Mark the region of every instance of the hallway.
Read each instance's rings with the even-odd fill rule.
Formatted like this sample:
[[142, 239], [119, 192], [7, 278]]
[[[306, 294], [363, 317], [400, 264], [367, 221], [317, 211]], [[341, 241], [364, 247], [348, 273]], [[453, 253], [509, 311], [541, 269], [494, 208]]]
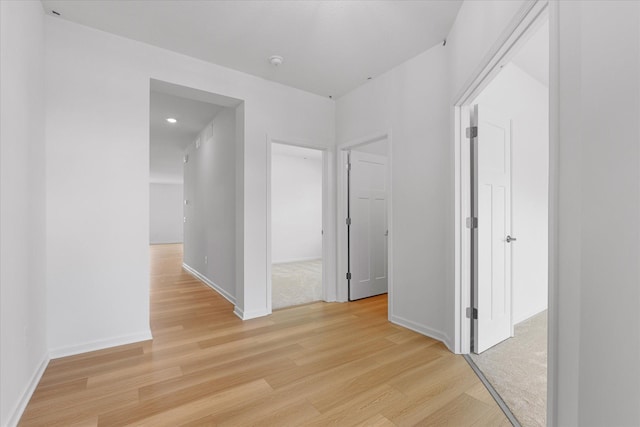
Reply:
[[317, 303], [278, 311], [270, 316], [243, 322], [235, 316], [231, 303], [181, 269], [182, 245], [153, 245], [151, 249], [151, 324], [154, 340], [53, 360], [51, 361], [21, 420], [21, 426], [49, 426], [192, 425], [270, 425], [406, 425], [507, 426], [508, 421], [462, 357], [451, 354], [441, 343], [387, 322], [386, 295], [349, 303]]

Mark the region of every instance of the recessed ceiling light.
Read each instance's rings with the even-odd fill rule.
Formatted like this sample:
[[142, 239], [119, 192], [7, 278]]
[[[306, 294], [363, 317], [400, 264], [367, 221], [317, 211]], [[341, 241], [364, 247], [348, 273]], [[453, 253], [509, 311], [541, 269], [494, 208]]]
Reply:
[[167, 118], [166, 121], [172, 124], [173, 124], [177, 123], [177, 119], [173, 118]]

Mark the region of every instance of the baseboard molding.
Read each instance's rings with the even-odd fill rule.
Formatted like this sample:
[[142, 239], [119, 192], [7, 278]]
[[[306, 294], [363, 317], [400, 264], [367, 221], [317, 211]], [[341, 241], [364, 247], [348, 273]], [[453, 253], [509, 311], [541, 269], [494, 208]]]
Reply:
[[98, 340], [82, 344], [58, 348], [50, 351], [49, 355], [50, 359], [55, 359], [93, 351], [95, 351], [117, 346], [129, 344], [153, 339], [150, 329], [142, 332], [128, 335]]
[[238, 317], [243, 320], [247, 320], [266, 316], [272, 314], [272, 313], [266, 310], [262, 310], [249, 312], [246, 312], [236, 305], [234, 309], [234, 314]]
[[454, 348], [453, 343], [450, 342], [448, 335], [440, 331], [435, 330], [426, 326], [401, 317], [396, 315], [392, 315], [389, 320], [393, 323], [434, 339], [442, 342], [450, 351], [454, 352]]
[[230, 302], [235, 305], [236, 301], [235, 297], [225, 290], [213, 282], [205, 276], [187, 264], [183, 262], [182, 267], [187, 271], [201, 281], [210, 287]]
[[49, 354], [45, 353], [44, 357], [33, 374], [27, 386], [17, 404], [11, 413], [10, 417], [8, 418], [6, 426], [11, 427], [17, 426], [23, 413], [43, 375], [50, 360]]
[[302, 262], [318, 260], [322, 260], [322, 259], [321, 255], [320, 257], [312, 257], [300, 258], [285, 260], [272, 261], [272, 264], [282, 264], [298, 262]]
[[536, 311], [535, 310], [530, 313], [528, 313], [518, 320], [514, 319], [514, 326], [517, 325], [522, 322], [526, 321], [535, 316], [542, 313], [543, 312], [548, 310], [547, 306]]

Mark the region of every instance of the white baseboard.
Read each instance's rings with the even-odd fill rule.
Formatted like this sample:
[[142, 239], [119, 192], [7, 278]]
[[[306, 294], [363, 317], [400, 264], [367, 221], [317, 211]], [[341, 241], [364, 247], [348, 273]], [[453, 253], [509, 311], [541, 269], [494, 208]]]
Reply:
[[243, 311], [240, 307], [236, 306], [235, 306], [234, 310], [234, 314], [238, 317], [243, 320], [247, 320], [266, 316], [271, 314], [271, 312], [264, 310], [255, 311], [251, 312], [247, 312]]
[[391, 322], [400, 326], [401, 326], [442, 342], [450, 351], [454, 352], [454, 348], [453, 343], [450, 342], [448, 335], [440, 331], [435, 330], [426, 326], [395, 315], [392, 315], [390, 319]]
[[526, 321], [535, 316], [547, 310], [547, 307], [541, 307], [543, 308], [538, 308], [528, 313], [527, 313], [520, 318], [518, 319], [514, 319], [514, 326], [522, 322]]
[[322, 260], [322, 256], [318, 256], [314, 257], [299, 258], [283, 260], [272, 261], [272, 264], [280, 264], [298, 262], [302, 262], [318, 260]]
[[8, 419], [6, 426], [11, 427], [17, 426], [19, 421], [37, 386], [50, 360], [49, 354], [45, 353], [44, 357], [33, 374], [27, 386], [18, 402]]
[[50, 359], [54, 359], [88, 352], [100, 350], [107, 348], [149, 340], [153, 339], [150, 329], [142, 332], [133, 334], [99, 340], [94, 341], [82, 344], [58, 348], [50, 351], [49, 355]]
[[206, 284], [213, 289], [230, 302], [235, 305], [236, 301], [235, 297], [225, 290], [213, 282], [205, 276], [190, 266], [183, 262], [182, 266], [186, 270], [191, 274]]

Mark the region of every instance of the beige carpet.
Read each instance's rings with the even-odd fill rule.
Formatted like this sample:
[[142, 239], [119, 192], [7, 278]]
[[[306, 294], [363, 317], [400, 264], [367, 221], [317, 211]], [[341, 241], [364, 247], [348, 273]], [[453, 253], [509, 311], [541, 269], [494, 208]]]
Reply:
[[525, 427], [546, 426], [547, 356], [547, 312], [545, 311], [515, 326], [515, 336], [493, 347], [479, 355], [471, 354], [473, 360], [496, 390], [521, 424]]
[[276, 309], [318, 301], [322, 299], [322, 260], [313, 260], [309, 261], [275, 264], [272, 265], [272, 308]]

